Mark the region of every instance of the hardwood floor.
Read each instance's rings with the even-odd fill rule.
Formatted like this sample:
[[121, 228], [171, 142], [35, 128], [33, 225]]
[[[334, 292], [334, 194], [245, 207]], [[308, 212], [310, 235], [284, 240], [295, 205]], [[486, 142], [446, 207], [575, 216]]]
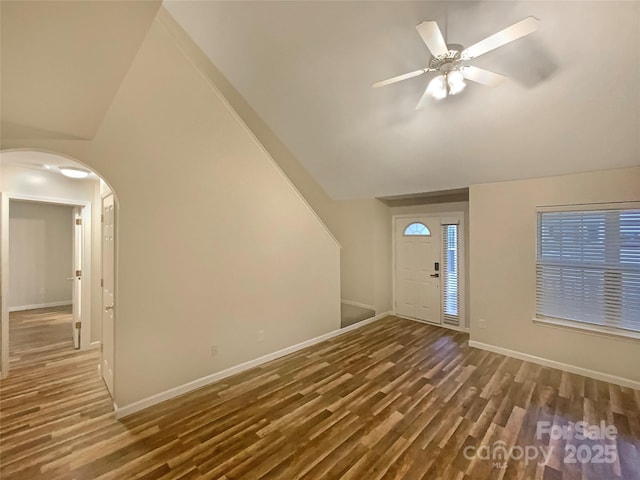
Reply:
[[[117, 421], [113, 417], [110, 400], [96, 370], [99, 352], [75, 352], [62, 333], [46, 343], [45, 327], [63, 321], [50, 312], [26, 313], [12, 318], [13, 330], [38, 339], [32, 350], [23, 345], [12, 351], [13, 374], [2, 382], [0, 431], [2, 435], [1, 479], [286, 479], [410, 479], [640, 479], [640, 392], [467, 347], [467, 335], [391, 317]], [[602, 421], [618, 428], [616, 440], [551, 439], [548, 432], [536, 439], [536, 421], [562, 426], [584, 420], [593, 426]], [[617, 459], [614, 463], [563, 463], [566, 452], [576, 448], [580, 459], [610, 444]], [[508, 460], [482, 458], [500, 451], [498, 441], [509, 447], [529, 447], [528, 455], [539, 455], [528, 461], [516, 449]], [[542, 462], [540, 448], [549, 456], [546, 466]]]

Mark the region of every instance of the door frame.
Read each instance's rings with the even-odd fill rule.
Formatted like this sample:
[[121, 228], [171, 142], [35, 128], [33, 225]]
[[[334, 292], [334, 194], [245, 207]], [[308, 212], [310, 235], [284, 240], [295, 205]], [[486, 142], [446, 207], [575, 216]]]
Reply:
[[[118, 219], [117, 202], [115, 195], [111, 189], [108, 193], [100, 195], [100, 213], [101, 217], [100, 228], [100, 239], [101, 247], [100, 254], [101, 276], [100, 301], [101, 327], [101, 338], [100, 361], [98, 366], [99, 374], [111, 396], [114, 407], [114, 411], [117, 412], [117, 406], [115, 402], [115, 381], [116, 371], [115, 348], [117, 311], [118, 289], [117, 273], [118, 259], [118, 232], [117, 223]], [[113, 307], [111, 311], [113, 319], [112, 326], [112, 344], [111, 348], [113, 353], [111, 368], [112, 366], [112, 384], [110, 389], [104, 378], [103, 366], [104, 364], [104, 332], [105, 330], [104, 319], [105, 306], [104, 293], [104, 202], [107, 197], [112, 197], [113, 207], [113, 266], [112, 270], [113, 282]]]
[[[71, 278], [73, 282], [72, 289], [72, 315], [74, 324], [72, 324], [72, 332], [75, 349], [80, 349], [82, 342], [81, 333], [82, 335], [82, 329], [78, 332], [75, 327], [75, 322], [78, 321], [82, 322], [83, 316], [82, 295], [84, 291], [83, 284], [84, 286], [83, 278], [85, 269], [84, 258], [84, 249], [85, 229], [86, 223], [83, 215], [84, 207], [73, 206], [72, 209], [73, 223], [72, 221], [73, 233], [73, 237]], [[77, 270], [81, 270], [81, 276], [76, 276]], [[81, 225], [77, 224], [77, 219], [81, 219]], [[80, 301], [76, 302], [77, 297], [80, 296]], [[78, 314], [78, 307], [80, 309]], [[91, 287], [89, 282], [89, 288]]]
[[[397, 266], [397, 260], [396, 256], [397, 250], [397, 238], [399, 233], [396, 229], [399, 220], [406, 219], [411, 222], [419, 222], [425, 224], [431, 230], [427, 238], [435, 238], [436, 236], [430, 233], [435, 227], [436, 223], [440, 227], [440, 216], [426, 213], [415, 213], [417, 214], [396, 215], [393, 221], [392, 232], [392, 246], [393, 250], [392, 255], [392, 271], [393, 301], [393, 310], [394, 314], [402, 318], [406, 318], [437, 326], [442, 326], [442, 290], [439, 282], [438, 285], [438, 299], [439, 309], [437, 315], [438, 321], [429, 320], [405, 316], [397, 313], [397, 308]], [[441, 265], [442, 251], [441, 245], [437, 258]], [[436, 242], [441, 243], [441, 232], [439, 231], [437, 237]], [[436, 280], [440, 282], [440, 278]], [[415, 238], [421, 238], [420, 236]]]
[[[391, 244], [392, 252], [392, 311], [395, 316], [457, 331], [469, 332], [467, 317], [466, 300], [466, 246], [465, 213], [462, 211], [455, 211], [451, 212], [419, 212], [403, 214], [393, 214], [391, 220], [391, 230], [392, 240]], [[440, 225], [454, 223], [459, 224], [459, 249], [458, 253], [459, 269], [459, 310], [460, 326], [449, 325], [443, 322], [443, 302], [441, 302], [440, 313], [440, 323], [437, 324], [403, 316], [397, 315], [396, 308], [397, 297], [396, 290], [396, 220], [404, 218], [415, 218], [418, 217], [425, 217], [440, 218]], [[443, 258], [444, 252], [441, 244], [440, 251], [440, 265], [444, 265]], [[441, 295], [444, 290], [441, 287]]]
[[[85, 231], [83, 237], [83, 252], [82, 256], [83, 270], [82, 277], [89, 279], [89, 285], [92, 277], [91, 264], [92, 245], [91, 226], [91, 202], [54, 197], [25, 195], [2, 192], [0, 206], [0, 227], [1, 288], [2, 307], [0, 323], [1, 335], [1, 348], [2, 352], [0, 360], [1, 377], [5, 379], [9, 372], [9, 312], [8, 301], [10, 288], [9, 283], [9, 216], [10, 202], [14, 200], [57, 205], [81, 207], [83, 227]], [[91, 320], [91, 286], [82, 289], [81, 302], [83, 315], [80, 342], [81, 351], [92, 348], [90, 344]]]

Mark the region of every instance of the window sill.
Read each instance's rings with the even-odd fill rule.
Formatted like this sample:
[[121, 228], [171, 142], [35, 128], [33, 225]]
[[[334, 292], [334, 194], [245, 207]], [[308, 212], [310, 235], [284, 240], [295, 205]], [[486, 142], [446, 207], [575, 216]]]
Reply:
[[600, 336], [616, 337], [620, 339], [631, 339], [640, 340], [640, 332], [612, 328], [596, 325], [592, 325], [574, 321], [554, 318], [534, 317], [532, 322], [539, 324], [561, 327], [572, 330], [577, 330], [581, 333], [590, 334], [594, 334]]

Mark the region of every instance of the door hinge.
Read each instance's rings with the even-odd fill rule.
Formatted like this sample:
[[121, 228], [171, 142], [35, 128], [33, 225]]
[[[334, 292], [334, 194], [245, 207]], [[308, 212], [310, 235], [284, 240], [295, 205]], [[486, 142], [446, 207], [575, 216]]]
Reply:
[[101, 222], [104, 223], [104, 214], [101, 214]]
[[101, 278], [100, 282], [100, 286], [103, 287], [104, 287], [104, 279]]
[[82, 225], [82, 219], [80, 218], [76, 218], [75, 223], [77, 225]]
[[101, 342], [100, 347], [100, 352], [103, 352], [104, 348], [103, 344]]
[[82, 273], [82, 271], [80, 270], [76, 270], [75, 272], [75, 276], [77, 277], [81, 277]]
[[76, 322], [75, 324], [75, 328], [78, 329], [82, 328], [81, 327], [81, 322]]

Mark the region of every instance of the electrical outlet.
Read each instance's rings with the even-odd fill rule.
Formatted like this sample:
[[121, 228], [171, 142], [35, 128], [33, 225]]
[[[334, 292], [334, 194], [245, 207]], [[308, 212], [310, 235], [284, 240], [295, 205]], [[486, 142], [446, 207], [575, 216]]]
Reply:
[[212, 345], [211, 348], [211, 356], [217, 356], [218, 354], [218, 346], [216, 345]]
[[478, 324], [479, 328], [482, 329], [486, 329], [486, 320], [484, 319], [479, 319]]
[[257, 338], [258, 342], [260, 342], [264, 341], [264, 330], [259, 330], [257, 334]]

